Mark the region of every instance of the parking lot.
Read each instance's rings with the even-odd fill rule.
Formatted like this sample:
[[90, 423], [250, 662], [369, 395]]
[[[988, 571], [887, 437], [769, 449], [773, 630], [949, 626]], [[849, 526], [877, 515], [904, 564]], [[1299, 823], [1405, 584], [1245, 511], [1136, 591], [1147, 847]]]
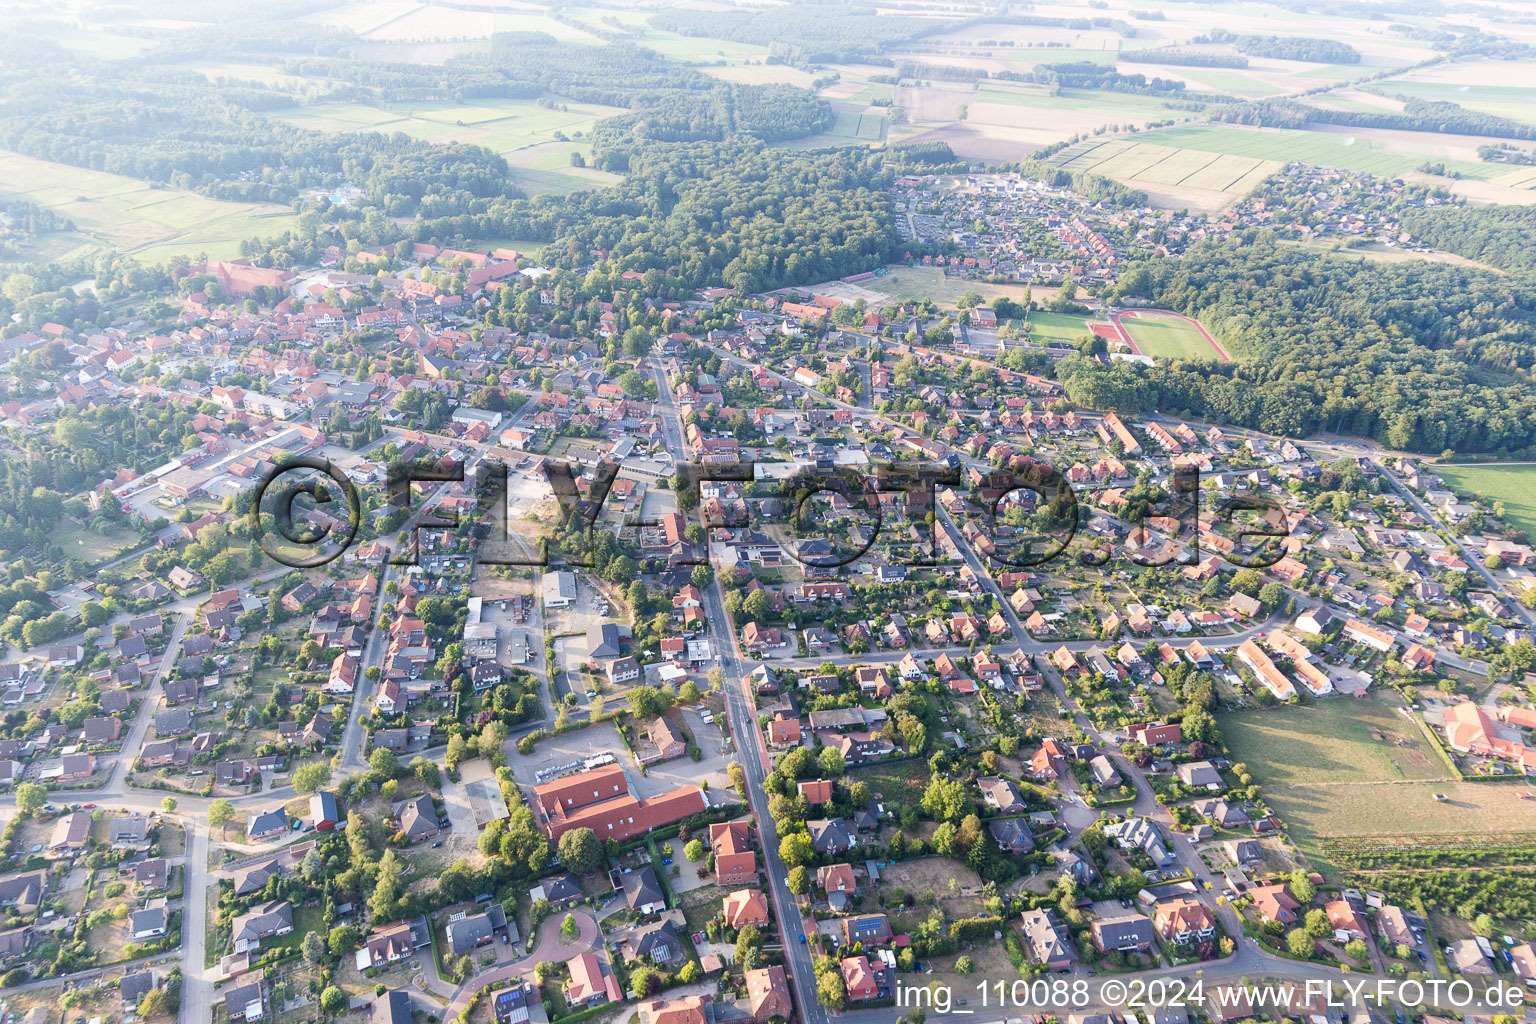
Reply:
[[[734, 759], [721, 728], [722, 722], [718, 716], [712, 724], [703, 722], [698, 712], [685, 707], [682, 711], [685, 726], [702, 752], [702, 759], [696, 762], [687, 756], [651, 765], [645, 777], [637, 780], [642, 789], [641, 796], [648, 796], [685, 786], [707, 782], [711, 791], [729, 789], [730, 783], [727, 768]], [[644, 745], [645, 739], [642, 735], [638, 742]], [[631, 771], [632, 778], [639, 773]]]
[[[683, 709], [684, 723], [704, 755], [698, 763], [686, 756], [650, 766], [644, 773], [625, 747], [613, 724], [605, 723], [546, 739], [539, 743], [533, 755], [510, 757], [515, 779], [520, 786], [531, 787], [537, 784], [540, 770], [571, 764], [604, 754], [613, 754], [625, 772], [632, 792], [638, 797], [646, 798], [676, 789], [707, 782], [712, 793], [728, 789], [730, 784], [727, 768], [734, 758], [721, 731], [719, 718], [713, 723], [704, 723], [698, 713], [690, 709]], [[643, 752], [648, 741], [642, 723], [637, 725], [636, 743]]]
[[531, 787], [538, 784], [537, 773], [542, 770], [579, 761], [602, 754], [613, 754], [633, 780], [633, 765], [613, 724], [606, 723], [544, 739], [539, 743], [531, 756], [511, 755], [507, 762], [512, 766], [515, 779], [520, 786]]

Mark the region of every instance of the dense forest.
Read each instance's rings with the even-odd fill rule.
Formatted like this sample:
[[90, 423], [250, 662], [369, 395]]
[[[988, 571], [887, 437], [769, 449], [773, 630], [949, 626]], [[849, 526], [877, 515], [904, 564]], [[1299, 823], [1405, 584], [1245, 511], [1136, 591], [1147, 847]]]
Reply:
[[1405, 104], [1403, 111], [1377, 110], [1332, 110], [1288, 100], [1268, 100], [1235, 104], [1213, 111], [1212, 120], [1233, 123], [1285, 128], [1300, 128], [1311, 122], [1358, 127], [1459, 134], [1469, 134], [1518, 139], [1536, 139], [1536, 127], [1507, 118], [1471, 110], [1449, 101], [1431, 101], [1402, 96]]
[[1105, 65], [1090, 61], [1038, 65], [1029, 73], [1023, 76], [1024, 80], [1054, 87], [1097, 89], [1147, 95], [1173, 95], [1183, 98], [1196, 98], [1198, 94], [1186, 93], [1186, 83], [1180, 80], [1153, 78], [1137, 73], [1125, 74], [1117, 72], [1113, 65]]
[[1146, 49], [1122, 51], [1118, 56], [1118, 60], [1126, 62], [1159, 64], [1163, 65], [1238, 69], [1248, 67], [1249, 60], [1241, 55], [1195, 51], [1175, 48], [1150, 48]]
[[173, 185], [221, 198], [289, 202], [304, 190], [350, 180], [362, 187], [392, 215], [465, 213], [487, 198], [519, 196], [502, 159], [480, 147], [457, 144], [436, 145], [395, 134], [362, 133], [338, 137], [301, 130], [266, 116], [269, 111], [295, 108], [296, 99], [278, 91], [214, 86], [199, 74], [158, 65], [154, 60], [101, 61], [40, 41], [10, 51], [0, 73], [0, 147], [38, 158]]
[[1239, 34], [1223, 29], [1216, 29], [1205, 36], [1195, 38], [1194, 43], [1229, 44], [1248, 56], [1332, 64], [1358, 64], [1362, 55], [1352, 47], [1339, 41], [1313, 37], [1270, 35]]
[[670, 10], [654, 15], [649, 21], [654, 27], [688, 36], [699, 36], [783, 49], [783, 56], [803, 62], [827, 61], [877, 53], [884, 45], [957, 26], [959, 21], [878, 12], [875, 8], [833, 3], [794, 3], [751, 10]]
[[1459, 208], [1417, 209], [1404, 211], [1401, 218], [1403, 227], [1428, 245], [1510, 271], [1536, 271], [1536, 206], [1468, 206]]
[[1183, 260], [1154, 260], [1123, 276], [1117, 295], [1135, 295], [1202, 319], [1239, 359], [1235, 364], [1163, 365], [1150, 370], [1119, 362], [1107, 368], [1087, 359], [1064, 359], [1058, 371], [1073, 399], [1095, 407], [1182, 411], [1280, 434], [1304, 435], [1319, 430], [1353, 433], [1405, 450], [1516, 451], [1536, 447], [1536, 387], [1529, 377], [1536, 360], [1536, 290], [1483, 271], [1428, 262], [1392, 264], [1339, 258], [1276, 245], [1271, 235], [1257, 234], [1244, 241], [1206, 243], [1192, 248]]
[[627, 179], [610, 189], [501, 205], [466, 233], [558, 240], [564, 249], [560, 265], [575, 268], [589, 262], [588, 250], [606, 249], [623, 269], [674, 268], [688, 285], [725, 284], [746, 292], [821, 281], [866, 269], [899, 255], [878, 156], [849, 149], [812, 153], [770, 149], [754, 138], [735, 136], [727, 141], [640, 146], [629, 152]]

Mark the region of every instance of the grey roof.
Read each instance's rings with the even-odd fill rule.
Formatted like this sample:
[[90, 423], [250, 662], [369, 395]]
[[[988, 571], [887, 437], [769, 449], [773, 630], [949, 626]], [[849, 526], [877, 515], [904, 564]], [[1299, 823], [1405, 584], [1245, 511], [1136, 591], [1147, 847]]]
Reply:
[[0, 906], [14, 906], [19, 910], [28, 911], [36, 909], [40, 904], [47, 887], [47, 874], [44, 869], [0, 879]]
[[400, 806], [398, 814], [401, 830], [408, 837], [428, 834], [439, 829], [437, 813], [431, 797], [423, 794], [405, 802]]
[[257, 836], [288, 828], [288, 818], [286, 812], [281, 807], [259, 812], [249, 819], [247, 832], [248, 836]]
[[557, 904], [573, 898], [582, 897], [583, 891], [578, 880], [568, 872], [559, 875], [541, 880], [538, 888], [542, 890], [543, 898], [551, 904]]
[[165, 906], [158, 902], [143, 909], [133, 912], [131, 916], [131, 931], [136, 935], [141, 932], [150, 931], [163, 931], [167, 925], [167, 914]]
[[124, 975], [120, 983], [119, 991], [120, 997], [124, 1003], [136, 1006], [145, 994], [157, 987], [156, 977], [153, 970], [145, 970], [138, 972]]
[[374, 1024], [411, 1024], [412, 1020], [411, 1002], [408, 994], [403, 990], [395, 989], [387, 992], [378, 998], [373, 1014]]
[[841, 818], [808, 821], [807, 826], [815, 849], [821, 852], [837, 849], [848, 849], [853, 844], [846, 824]]
[[1103, 919], [1095, 923], [1100, 943], [1106, 949], [1124, 949], [1155, 944], [1156, 938], [1151, 920], [1143, 915], [1133, 914]]
[[635, 929], [631, 945], [637, 957], [644, 956], [656, 961], [668, 961], [674, 959], [684, 950], [674, 923], [670, 920], [662, 919]]
[[1033, 834], [1025, 819], [1010, 818], [1012, 819], [995, 819], [989, 823], [989, 830], [1000, 847], [1015, 852], [1031, 852], [1034, 848]]
[[655, 903], [665, 903], [664, 893], [653, 869], [648, 866], [624, 875], [621, 883], [627, 905], [632, 909], [644, 905]]
[[588, 656], [595, 658], [618, 658], [621, 653], [621, 637], [617, 624], [606, 622], [587, 630]]
[[182, 707], [157, 713], [155, 717], [155, 727], [156, 735], [161, 737], [179, 735], [186, 733], [192, 729], [194, 718], [190, 712]]
[[287, 874], [288, 870], [278, 856], [236, 869], [233, 876], [235, 894], [240, 895], [248, 895], [262, 889], [270, 878]]
[[1222, 779], [1218, 770], [1208, 761], [1200, 761], [1178, 765], [1177, 770], [1180, 779], [1187, 785], [1193, 786], [1222, 785]]
[[243, 1020], [245, 1016], [245, 1009], [248, 1004], [264, 1000], [262, 990], [263, 973], [258, 972], [250, 981], [227, 990], [225, 994], [226, 1013], [229, 1020]]
[[447, 928], [447, 935], [453, 953], [458, 954], [465, 952], [491, 939], [496, 931], [506, 927], [506, 920], [503, 907], [499, 904], [493, 904], [484, 912], [458, 921], [450, 922]]
[[147, 816], [137, 815], [126, 815], [112, 818], [110, 824], [110, 839], [112, 843], [132, 843], [141, 842], [147, 839], [149, 822]]
[[263, 936], [272, 934], [284, 927], [291, 928], [293, 924], [293, 905], [287, 901], [275, 901], [253, 907], [250, 911], [233, 919], [231, 926], [231, 937], [234, 942], [244, 938], [247, 942], [258, 942]]

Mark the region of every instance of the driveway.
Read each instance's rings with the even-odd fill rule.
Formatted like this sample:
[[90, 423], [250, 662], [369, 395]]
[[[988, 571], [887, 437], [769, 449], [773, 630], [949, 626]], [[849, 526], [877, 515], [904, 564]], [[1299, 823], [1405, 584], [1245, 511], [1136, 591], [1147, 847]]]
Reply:
[[532, 952], [518, 961], [475, 976], [461, 986], [442, 1015], [441, 1020], [454, 1020], [464, 1010], [474, 993], [495, 982], [507, 980], [533, 980], [537, 965], [542, 962], [562, 963], [597, 946], [601, 936], [600, 927], [588, 911], [578, 909], [569, 911], [579, 925], [579, 936], [573, 941], [564, 941], [559, 934], [565, 915], [557, 913], [544, 921], [538, 930], [538, 940]]

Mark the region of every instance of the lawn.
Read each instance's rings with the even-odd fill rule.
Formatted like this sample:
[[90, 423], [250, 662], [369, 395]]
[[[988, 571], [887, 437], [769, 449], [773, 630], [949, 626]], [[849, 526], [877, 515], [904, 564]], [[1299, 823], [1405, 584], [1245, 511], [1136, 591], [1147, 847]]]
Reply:
[[895, 812], [906, 806], [918, 804], [930, 778], [927, 763], [920, 758], [851, 769], [848, 774], [850, 778], [866, 782], [871, 793], [879, 794], [889, 811]]
[[1490, 501], [1502, 501], [1509, 524], [1525, 531], [1532, 537], [1536, 537], [1536, 464], [1506, 466], [1438, 465], [1433, 468], [1453, 489], [1476, 494]]
[[1089, 318], [1081, 315], [1030, 311], [1027, 317], [1030, 338], [1040, 344], [1047, 344], [1051, 342], [1062, 342], [1068, 344], [1075, 344], [1079, 338], [1090, 333]]
[[116, 529], [103, 534], [91, 530], [74, 520], [68, 518], [61, 520], [49, 536], [49, 542], [62, 548], [64, 559], [76, 559], [89, 565], [95, 565], [110, 559], [139, 541], [139, 533], [129, 529]]
[[1127, 316], [1120, 318], [1120, 323], [1143, 354], [1166, 359], [1210, 359], [1219, 357], [1195, 325], [1184, 320], [1170, 317]]
[[1415, 722], [1397, 711], [1403, 704], [1397, 697], [1379, 696], [1369, 700], [1329, 699], [1305, 705], [1240, 712], [1221, 718], [1222, 732], [1235, 761], [1245, 762], [1265, 787], [1367, 782], [1378, 783], [1446, 778], [1448, 771]]
[[21, 197], [70, 217], [79, 233], [77, 248], [83, 248], [87, 238], [97, 250], [115, 249], [150, 262], [205, 252], [220, 259], [239, 256], [239, 243], [254, 236], [272, 236], [287, 230], [297, 219], [289, 209], [275, 205], [220, 201], [196, 194], [119, 175], [40, 160], [0, 150], [0, 197]]
[[[989, 302], [998, 297], [1006, 297], [1022, 303], [1028, 289], [1022, 285], [1000, 285], [949, 277], [941, 268], [912, 266], [908, 267], [893, 267], [888, 274], [859, 284], [863, 288], [897, 302], [920, 300], [928, 296], [941, 305], [953, 305], [968, 292], [974, 291]], [[1037, 299], [1047, 298], [1038, 287], [1033, 293]]]

